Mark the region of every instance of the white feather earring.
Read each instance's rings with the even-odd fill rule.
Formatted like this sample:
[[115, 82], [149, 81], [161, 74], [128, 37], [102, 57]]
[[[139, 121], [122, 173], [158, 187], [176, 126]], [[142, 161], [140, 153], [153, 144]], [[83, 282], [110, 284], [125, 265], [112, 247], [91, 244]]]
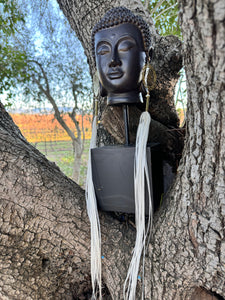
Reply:
[[[101, 237], [100, 224], [97, 205], [97, 201], [92, 176], [91, 149], [96, 148], [97, 132], [97, 101], [95, 101], [95, 116], [93, 120], [92, 129], [92, 135], [90, 144], [88, 166], [86, 182], [86, 192], [85, 194], [86, 198], [87, 210], [90, 222], [91, 228], [91, 270], [92, 292], [92, 300], [97, 299], [97, 293], [100, 292], [98, 297], [100, 300], [102, 299], [101, 286]], [[100, 91], [96, 87], [96, 83], [94, 80], [94, 92], [96, 99]]]
[[[152, 229], [153, 210], [152, 203], [152, 195], [149, 170], [147, 159], [147, 144], [150, 124], [151, 118], [149, 112], [148, 112], [150, 95], [149, 91], [154, 88], [156, 77], [154, 71], [150, 65], [146, 64], [142, 71], [142, 81], [147, 91], [146, 100], [146, 111], [141, 115], [137, 132], [134, 163], [134, 182], [135, 204], [135, 213], [136, 235], [136, 240], [131, 261], [125, 282], [123, 292], [125, 300], [133, 300], [135, 299], [139, 268], [141, 257], [143, 257], [143, 263], [142, 280], [143, 284], [142, 295], [142, 299], [144, 299], [144, 271], [145, 249], [147, 238]], [[149, 200], [148, 224], [146, 230], [145, 217], [146, 214], [145, 209], [145, 205], [146, 189], [147, 191], [147, 196]], [[151, 77], [153, 73], [154, 77]]]

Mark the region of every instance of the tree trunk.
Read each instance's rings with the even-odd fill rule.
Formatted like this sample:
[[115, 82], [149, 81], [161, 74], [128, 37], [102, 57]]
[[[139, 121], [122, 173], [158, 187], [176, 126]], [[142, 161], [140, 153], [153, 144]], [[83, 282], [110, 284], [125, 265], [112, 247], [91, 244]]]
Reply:
[[74, 157], [74, 161], [73, 168], [72, 178], [75, 182], [79, 183], [80, 177], [80, 173], [81, 161], [81, 157], [80, 155], [76, 155], [75, 153]]
[[79, 183], [80, 176], [80, 172], [81, 162], [82, 161], [81, 158], [83, 151], [83, 142], [80, 137], [80, 139], [76, 138], [76, 140], [73, 140], [73, 144], [74, 160], [73, 169], [72, 178], [75, 182]]
[[180, 1], [181, 20], [184, 39], [184, 62], [187, 76], [188, 94], [187, 126], [186, 141], [180, 165], [173, 188], [155, 219], [155, 228], [151, 251], [152, 255], [151, 268], [152, 272], [151, 293], [153, 299], [190, 299], [190, 295], [195, 292], [195, 287], [202, 287], [213, 292], [225, 298], [225, 254], [224, 220], [225, 212], [225, 150], [223, 146], [225, 141], [225, 124], [224, 120], [225, 112], [224, 102], [225, 98], [224, 85], [225, 79], [224, 42], [220, 38], [225, 35], [224, 18], [224, 1], [202, 1], [191, 2]]
[[[225, 239], [224, 235], [225, 197], [225, 100], [224, 86], [225, 82], [224, 38], [225, 34], [224, 15], [225, 9], [223, 0], [202, 0], [192, 1], [180, 0], [181, 21], [184, 38], [183, 52], [188, 84], [188, 96], [187, 129], [185, 146], [174, 184], [154, 218], [153, 237], [149, 246], [146, 258], [145, 293], [146, 299], [168, 300], [207, 299], [211, 296], [218, 299], [225, 299]], [[84, 192], [77, 185], [62, 174], [55, 164], [49, 162], [37, 150], [27, 143], [2, 106], [0, 106], [0, 197], [1, 210], [0, 219], [1, 224], [0, 263], [0, 299], [88, 299], [90, 295], [90, 246], [89, 223], [85, 207]], [[107, 288], [113, 299], [122, 299], [122, 290], [135, 238], [135, 229], [129, 219], [126, 223], [114, 214], [100, 213], [100, 219], [102, 232], [103, 280], [105, 287], [103, 299], [107, 299]], [[100, 3], [96, 1], [78, 2], [70, 0], [58, 0], [68, 18], [82, 38], [88, 55], [90, 48], [90, 28], [98, 17], [113, 5], [122, 4], [126, 6], [132, 1], [104, 1]], [[160, 112], [155, 114], [155, 120], [165, 125]], [[173, 46], [170, 38], [170, 48], [164, 58], [173, 52]], [[168, 95], [164, 104], [169, 106], [170, 97]], [[138, 5], [142, 9], [141, 3], [133, 1], [132, 6]], [[93, 63], [89, 55], [91, 68]], [[139, 282], [138, 289], [142, 288]]]

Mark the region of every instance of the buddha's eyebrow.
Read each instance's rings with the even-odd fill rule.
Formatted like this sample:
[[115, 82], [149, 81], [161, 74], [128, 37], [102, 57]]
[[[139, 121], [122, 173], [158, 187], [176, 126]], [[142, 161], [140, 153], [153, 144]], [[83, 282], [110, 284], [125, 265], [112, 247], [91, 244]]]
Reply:
[[125, 34], [126, 35], [121, 36], [118, 40], [119, 41], [122, 39], [128, 39], [136, 41], [136, 40], [133, 36]]
[[[118, 40], [116, 40], [116, 43], [121, 42], [123, 40], [128, 39], [134, 41], [136, 43], [137, 43], [136, 39], [132, 36], [126, 34], [128, 33], [125, 33], [125, 34], [118, 38]], [[113, 41], [110, 41], [112, 40], [106, 38], [105, 36], [104, 38], [100, 39], [99, 40], [96, 46], [96, 49], [99, 45], [104, 44], [108, 44], [110, 46]]]
[[98, 42], [96, 46], [96, 50], [99, 46], [103, 45], [106, 45], [110, 47], [111, 47], [111, 46], [110, 42], [105, 40], [106, 39], [103, 39], [99, 41]]
[[125, 35], [127, 36], [123, 36], [119, 39], [118, 39], [117, 43], [119, 43], [125, 40], [129, 40], [137, 44], [137, 42], [135, 38], [131, 36]]

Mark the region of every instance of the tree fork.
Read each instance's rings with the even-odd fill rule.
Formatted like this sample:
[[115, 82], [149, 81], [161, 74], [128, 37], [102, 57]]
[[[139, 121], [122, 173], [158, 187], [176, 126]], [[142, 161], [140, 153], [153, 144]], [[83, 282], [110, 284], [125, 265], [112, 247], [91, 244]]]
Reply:
[[[175, 182], [161, 208], [155, 215], [153, 237], [149, 247], [146, 259], [145, 294], [147, 299], [171, 300], [195, 299], [203, 291], [212, 294], [219, 299], [225, 298], [225, 244], [224, 240], [225, 192], [225, 148], [225, 134], [224, 53], [223, 38], [225, 34], [223, 0], [209, 1], [198, 0], [194, 2], [180, 1], [181, 17], [184, 39], [184, 61], [187, 75], [189, 99], [187, 117], [187, 132], [185, 146]], [[35, 148], [28, 144], [1, 105], [0, 110], [0, 163], [1, 243], [0, 294], [2, 298], [38, 299], [61, 299], [66, 296], [69, 300], [73, 297], [77, 286], [82, 286], [81, 290], [88, 294], [90, 267], [90, 243], [89, 224], [85, 207], [84, 193], [79, 186], [64, 176], [54, 164], [49, 162]], [[135, 229], [129, 223], [123, 223], [112, 214], [100, 213], [102, 231], [103, 279], [113, 299], [122, 299], [121, 292], [135, 239]], [[95, 22], [96, 18], [112, 5], [110, 1], [98, 2], [80, 2], [65, 0], [59, 0], [60, 4], [71, 23], [75, 23], [74, 27], [80, 35], [84, 34], [87, 44], [90, 26]], [[90, 21], [91, 4], [98, 8], [98, 15], [94, 9], [93, 15]], [[126, 5], [125, 1], [116, 1], [115, 5]], [[141, 8], [141, 4], [135, 0], [132, 5]], [[76, 16], [81, 5], [79, 20]], [[84, 22], [91, 22], [86, 28]], [[203, 294], [202, 299], [208, 299]]]

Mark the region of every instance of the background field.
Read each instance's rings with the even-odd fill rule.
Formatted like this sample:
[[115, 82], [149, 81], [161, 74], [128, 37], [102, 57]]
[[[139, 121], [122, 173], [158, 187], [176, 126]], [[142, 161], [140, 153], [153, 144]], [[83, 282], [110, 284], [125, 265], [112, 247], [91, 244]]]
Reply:
[[[34, 143], [46, 141], [68, 141], [71, 139], [55, 118], [53, 114], [11, 114], [12, 118], [28, 141]], [[85, 139], [91, 139], [91, 122], [92, 116], [86, 114], [83, 118], [83, 122], [85, 131]], [[63, 118], [66, 123], [72, 131], [76, 134], [76, 129], [74, 124], [70, 118], [68, 114], [65, 114]], [[82, 120], [82, 116], [78, 114], [77, 119], [81, 125]]]
[[[56, 120], [52, 114], [45, 114], [41, 115], [37, 114], [11, 114], [14, 121], [20, 129], [22, 133], [28, 141], [47, 157], [51, 161], [55, 162], [59, 167], [61, 171], [71, 178], [72, 174], [74, 159], [73, 154], [72, 143], [70, 138]], [[85, 186], [85, 182], [87, 166], [89, 145], [90, 144], [91, 130], [91, 116], [84, 116], [85, 137], [86, 139], [85, 144], [85, 148], [82, 157], [82, 163], [80, 173], [80, 178], [78, 183], [83, 187]], [[65, 120], [76, 133], [75, 127], [70, 119], [68, 115], [65, 115]], [[81, 116], [78, 116], [78, 119], [81, 123]]]
[[[58, 165], [62, 172], [68, 176], [68, 177], [72, 178], [72, 174], [74, 158], [73, 156], [72, 143], [69, 141], [57, 141], [53, 142], [49, 141], [48, 142], [44, 142], [32, 143], [36, 148], [46, 156], [49, 160], [54, 162]], [[85, 183], [87, 168], [88, 157], [88, 153], [90, 142], [90, 140], [86, 140], [85, 143], [85, 148], [82, 157], [82, 162], [80, 171], [80, 175], [79, 184], [83, 187], [85, 187]]]

